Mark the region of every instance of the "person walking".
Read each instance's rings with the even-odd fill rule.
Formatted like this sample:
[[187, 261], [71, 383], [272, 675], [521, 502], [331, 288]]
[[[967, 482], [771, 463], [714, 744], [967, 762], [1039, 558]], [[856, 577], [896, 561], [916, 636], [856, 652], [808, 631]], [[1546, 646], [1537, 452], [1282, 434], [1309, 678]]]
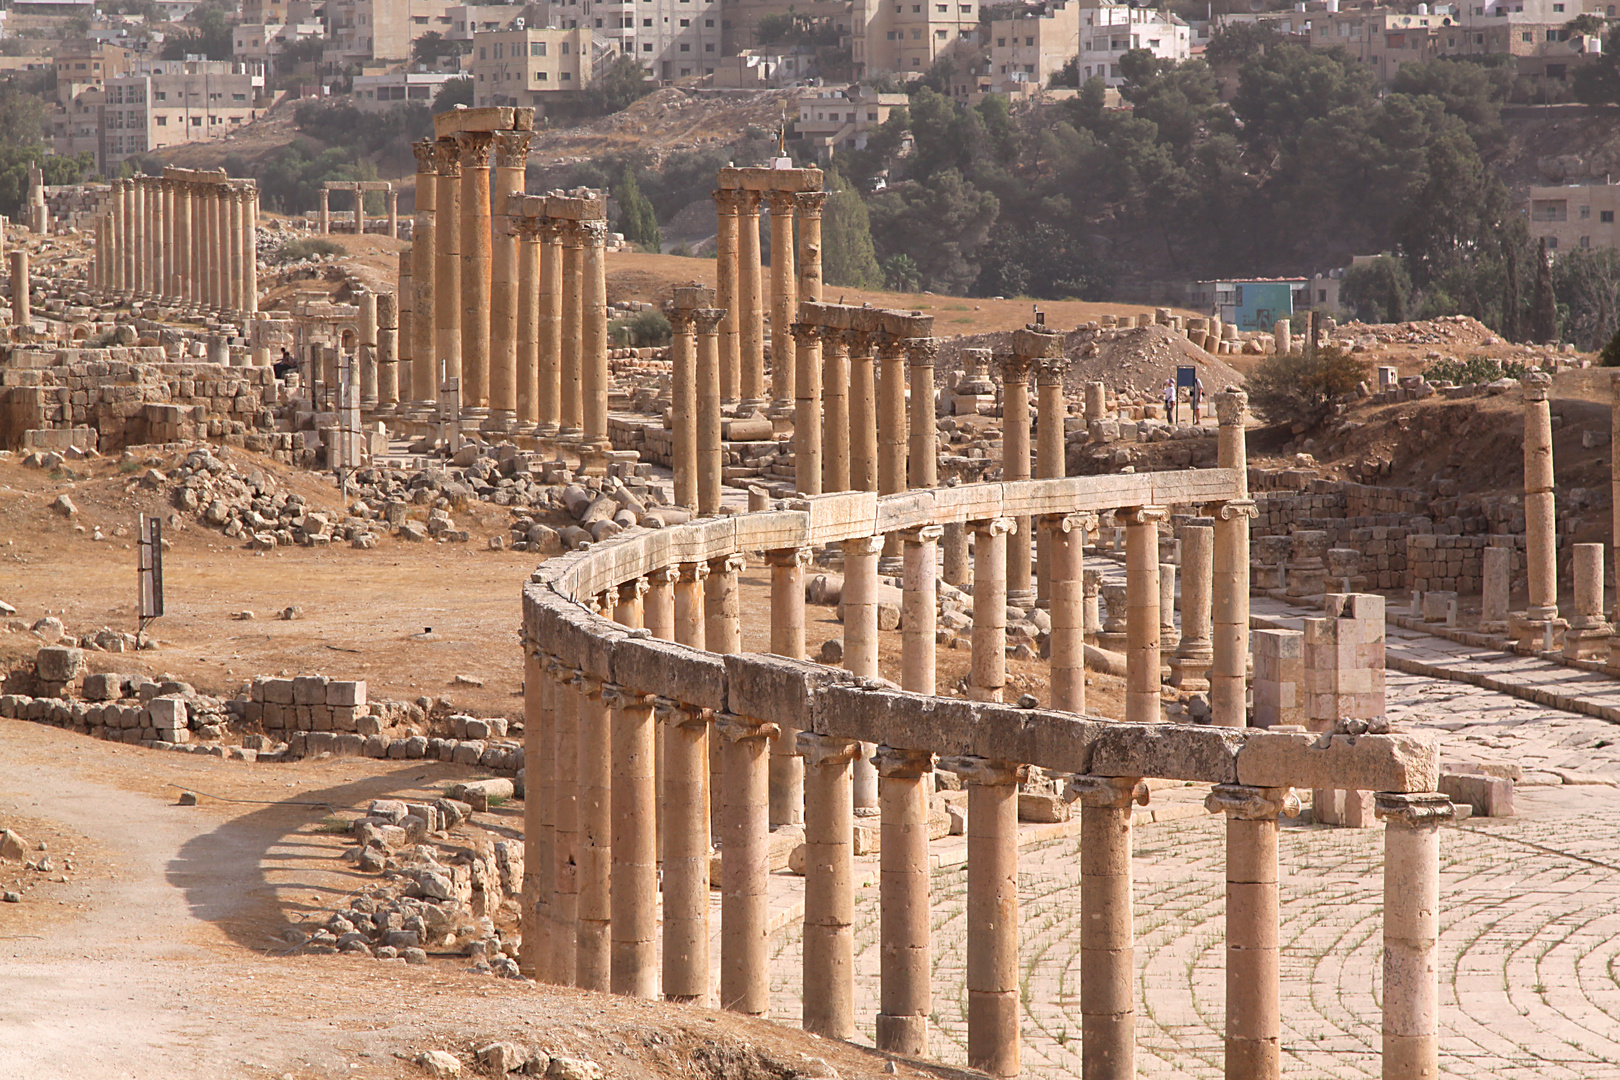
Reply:
[[1167, 422], [1173, 425], [1176, 423], [1177, 399], [1177, 389], [1173, 378], [1166, 378], [1164, 385], [1163, 392], [1165, 415]]
[[1204, 387], [1200, 378], [1195, 375], [1194, 382], [1188, 387], [1188, 395], [1192, 418], [1192, 423], [1195, 427], [1199, 425], [1201, 421], [1200, 413], [1201, 401], [1204, 394]]

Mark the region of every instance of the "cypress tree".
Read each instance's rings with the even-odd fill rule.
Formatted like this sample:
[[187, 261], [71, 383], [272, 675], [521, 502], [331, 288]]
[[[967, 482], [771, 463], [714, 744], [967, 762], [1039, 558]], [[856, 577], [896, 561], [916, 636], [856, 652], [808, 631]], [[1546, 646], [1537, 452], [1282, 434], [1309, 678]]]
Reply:
[[826, 171], [826, 181], [829, 194], [823, 218], [823, 277], [828, 285], [874, 289], [883, 287], [883, 276], [876, 259], [867, 211], [861, 196], [834, 168]]
[[1550, 344], [1556, 341], [1558, 337], [1556, 298], [1553, 287], [1551, 269], [1545, 238], [1541, 238], [1538, 246], [1537, 275], [1533, 295], [1531, 317], [1531, 336], [1537, 343]]
[[627, 240], [655, 253], [662, 251], [661, 231], [652, 205], [641, 192], [632, 170], [627, 166], [622, 173], [614, 193], [619, 206], [618, 230]]

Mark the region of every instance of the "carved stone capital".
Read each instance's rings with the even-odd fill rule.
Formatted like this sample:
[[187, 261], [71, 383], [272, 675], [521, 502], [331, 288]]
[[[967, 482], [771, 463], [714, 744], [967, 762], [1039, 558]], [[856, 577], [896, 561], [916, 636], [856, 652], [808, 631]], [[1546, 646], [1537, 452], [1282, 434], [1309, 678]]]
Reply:
[[1212, 813], [1225, 812], [1229, 818], [1237, 820], [1274, 820], [1280, 816], [1297, 817], [1300, 812], [1300, 799], [1291, 787], [1266, 788], [1242, 785], [1215, 785], [1205, 800], [1206, 809]]
[[554, 658], [547, 665], [547, 674], [560, 684], [571, 685], [580, 676], [580, 670], [561, 660]]
[[1168, 516], [1168, 511], [1165, 507], [1147, 506], [1122, 508], [1115, 511], [1115, 518], [1118, 523], [1125, 526], [1154, 524], [1166, 520]]
[[1021, 383], [1027, 381], [1032, 364], [1031, 357], [1009, 352], [994, 355], [993, 364], [1003, 383]]
[[872, 759], [880, 778], [893, 779], [916, 779], [934, 770], [933, 754], [929, 751], [898, 748], [880, 745]]
[[605, 220], [597, 219], [576, 222], [576, 227], [582, 242], [585, 246], [598, 247], [604, 246], [607, 238], [608, 230], [608, 225]]
[[1037, 357], [1033, 362], [1037, 384], [1061, 384], [1071, 364], [1069, 358], [1065, 355]]
[[796, 547], [794, 548], [773, 549], [765, 551], [765, 560], [771, 567], [796, 568], [801, 569], [810, 565], [813, 561], [814, 551], [808, 547]]
[[423, 139], [410, 144], [417, 163], [417, 173], [422, 174], [435, 172], [435, 140], [429, 139]]
[[925, 525], [898, 531], [902, 541], [907, 544], [916, 544], [935, 543], [942, 538], [945, 528], [941, 525]]
[[716, 714], [714, 722], [716, 732], [730, 742], [737, 743], [752, 739], [770, 739], [780, 735], [780, 728], [776, 724], [728, 713]]
[[795, 753], [805, 759], [806, 766], [831, 766], [849, 763], [859, 759], [861, 744], [857, 741], [852, 741], [801, 731], [796, 738]]
[[643, 693], [615, 684], [604, 684], [602, 691], [602, 700], [610, 707], [617, 710], [655, 709], [656, 705], [656, 695]]
[[1070, 801], [1078, 801], [1083, 806], [1105, 808], [1126, 809], [1133, 803], [1143, 806], [1149, 805], [1150, 791], [1144, 780], [1136, 777], [1108, 777], [1083, 774], [1069, 777], [1065, 784], [1065, 797]]
[[1027, 779], [1029, 772], [1028, 764], [999, 761], [971, 755], [940, 757], [937, 763], [939, 769], [957, 774], [965, 784], [981, 786], [1005, 786], [1017, 784]]
[[747, 567], [745, 557], [739, 553], [733, 553], [710, 559], [708, 563], [711, 573], [718, 574], [737, 574]]
[[700, 583], [709, 575], [709, 567], [707, 563], [701, 562], [681, 563], [678, 568], [678, 580], [685, 583]]
[[495, 151], [497, 168], [526, 168], [530, 148], [534, 133], [530, 131], [502, 131], [495, 134]]
[[1375, 817], [1392, 825], [1410, 828], [1432, 827], [1453, 819], [1455, 814], [1455, 809], [1449, 797], [1439, 793], [1400, 793], [1378, 792], [1374, 794], [1375, 804]]
[[654, 696], [652, 702], [656, 717], [665, 723], [691, 731], [706, 729], [713, 719], [713, 711], [661, 696]]
[[840, 542], [845, 556], [856, 555], [875, 556], [881, 554], [884, 544], [884, 537], [880, 535], [869, 536], [848, 539]]
[[742, 210], [741, 191], [737, 189], [716, 189], [712, 194], [720, 215], [736, 215]]
[[718, 332], [719, 327], [726, 314], [726, 310], [717, 308], [700, 308], [692, 310], [692, 316], [700, 335], [712, 335]]
[[800, 192], [795, 194], [795, 209], [799, 215], [808, 218], [819, 218], [825, 206], [829, 193], [824, 191]]
[[823, 332], [823, 328], [817, 325], [809, 323], [795, 322], [788, 328], [797, 343], [805, 345], [813, 345], [819, 341]]
[[1008, 517], [1000, 517], [978, 521], [968, 522], [968, 528], [973, 531], [987, 536], [1008, 535], [1016, 533], [1017, 529], [1017, 519]]
[[644, 595], [649, 586], [644, 578], [639, 577], [623, 583], [618, 588], [618, 602], [623, 603], [633, 603]]
[[574, 680], [579, 691], [587, 698], [600, 699], [605, 683], [599, 679], [581, 669]]
[[1041, 519], [1042, 524], [1054, 532], [1067, 534], [1076, 531], [1086, 532], [1097, 527], [1100, 518], [1096, 512], [1080, 511], [1072, 513], [1046, 516]]
[[767, 193], [765, 199], [773, 216], [784, 214], [791, 218], [795, 210], [796, 204], [795, 193], [784, 191], [772, 191]]
[[442, 178], [459, 178], [461, 174], [461, 150], [456, 140], [448, 138], [436, 140], [434, 144], [437, 175]]
[[473, 169], [485, 169], [489, 167], [494, 138], [494, 133], [485, 131], [464, 131], [456, 133], [454, 137], [460, 149], [461, 161], [465, 167]]
[[1223, 391], [1212, 396], [1218, 423], [1219, 426], [1241, 426], [1247, 413], [1248, 395], [1241, 391]]
[[1528, 403], [1546, 401], [1552, 378], [1547, 374], [1539, 371], [1533, 371], [1528, 373], [1521, 378], [1521, 384], [1523, 392], [1523, 400]]
[[1258, 518], [1258, 506], [1253, 500], [1232, 500], [1215, 506], [1210, 515], [1222, 521], [1229, 521], [1241, 518]]
[[940, 346], [939, 339], [934, 337], [905, 338], [900, 342], [910, 366], [932, 368], [936, 362]]
[[645, 578], [650, 588], [665, 585], [672, 585], [679, 577], [679, 567], [671, 565], [654, 569], [648, 572]]

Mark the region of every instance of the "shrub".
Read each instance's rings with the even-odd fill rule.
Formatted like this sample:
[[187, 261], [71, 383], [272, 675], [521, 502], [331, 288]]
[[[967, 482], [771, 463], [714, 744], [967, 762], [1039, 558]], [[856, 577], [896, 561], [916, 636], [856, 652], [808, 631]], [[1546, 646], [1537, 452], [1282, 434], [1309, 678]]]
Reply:
[[1329, 414], [1336, 399], [1353, 391], [1368, 375], [1368, 364], [1347, 352], [1333, 347], [1323, 347], [1316, 350], [1313, 357], [1297, 354], [1268, 356], [1258, 364], [1246, 379], [1245, 386], [1256, 414], [1270, 425], [1288, 425], [1298, 433], [1318, 426]]
[[1516, 361], [1508, 360], [1497, 363], [1484, 356], [1473, 356], [1465, 360], [1443, 360], [1432, 363], [1424, 371], [1424, 378], [1431, 383], [1448, 382], [1460, 385], [1491, 382], [1504, 377], [1518, 379], [1530, 369]]
[[1601, 366], [1610, 367], [1620, 367], [1620, 330], [1617, 330], [1601, 350], [1599, 354], [1599, 361]]
[[618, 347], [647, 347], [667, 344], [671, 340], [672, 329], [668, 319], [658, 310], [647, 310], [622, 319], [613, 320], [609, 326], [610, 340]]
[[293, 262], [309, 258], [316, 255], [329, 256], [345, 254], [346, 250], [343, 246], [331, 240], [320, 237], [310, 237], [299, 239], [289, 240], [279, 247], [279, 256], [282, 262]]

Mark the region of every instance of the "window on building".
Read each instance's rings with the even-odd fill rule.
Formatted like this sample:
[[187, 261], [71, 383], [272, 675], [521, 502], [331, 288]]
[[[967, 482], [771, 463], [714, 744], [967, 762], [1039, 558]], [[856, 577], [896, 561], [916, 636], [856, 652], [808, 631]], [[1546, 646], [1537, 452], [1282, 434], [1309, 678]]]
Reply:
[[1558, 246], [1558, 238], [1555, 236], [1549, 236], [1545, 238], [1548, 251], [1556, 250]]
[[971, 14], [972, 10], [972, 5], [968, 4], [959, 5], [961, 14]]
[[547, 43], [543, 42], [535, 42], [530, 44], [530, 55], [534, 57], [545, 57], [547, 54]]
[[486, 54], [486, 47], [479, 47], [478, 54], [480, 60], [484, 60], [487, 59]]
[[649, 27], [649, 28], [653, 26], [653, 20], [650, 18], [644, 18], [642, 24], [645, 27]]
[[1563, 13], [1565, 10], [1565, 4], [1561, 3], [1554, 3], [1552, 7], [1553, 13]]
[[947, 33], [944, 29], [934, 31], [936, 34], [936, 39], [941, 40], [945, 40], [947, 37]]
[[1591, 245], [1589, 236], [1582, 236], [1579, 240], [1579, 247], [1583, 249], [1589, 249]]
[[1002, 48], [1006, 47], [1006, 38], [1002, 37], [997, 39], [997, 47]]
[[156, 126], [167, 126], [167, 117], [160, 115], [155, 118]]
[[704, 20], [704, 24], [705, 28], [713, 28], [714, 24], [714, 20], [711, 18]]
[[560, 45], [560, 55], [570, 55], [570, 42], [562, 42]]
[[948, 12], [948, 4], [936, 4], [936, 11], [942, 14]]
[[1590, 218], [1591, 208], [1589, 205], [1582, 205], [1579, 210], [1579, 220], [1587, 220]]
[[681, 43], [679, 46], [679, 52], [690, 52], [690, 45], [687, 43]]
[[643, 43], [642, 48], [643, 51], [649, 53], [653, 51], [653, 45], [650, 41], [646, 43]]
[[679, 26], [684, 28], [690, 26], [690, 19], [683, 18], [679, 20]]
[[191, 122], [192, 126], [202, 126], [202, 117], [192, 117]]
[[232, 93], [233, 101], [240, 102], [246, 102], [246, 93]]
[[1600, 222], [1605, 223], [1613, 223], [1615, 219], [1615, 213], [1611, 210], [1600, 211]]
[[540, 82], [544, 82], [548, 81], [548, 73], [543, 71], [537, 71], [534, 73], [535, 81]]
[[1533, 32], [1527, 31], [1521, 33], [1521, 41], [1525, 43], [1532, 43], [1534, 39]]
[[875, 111], [867, 111], [867, 120], [871, 122], [876, 122], [878, 119], [878, 113]]
[[572, 77], [571, 72], [564, 72], [560, 73], [560, 81], [571, 81]]
[[[704, 47], [704, 51], [710, 53], [715, 52], [715, 45], [712, 43], [706, 43]], [[712, 69], [705, 73], [712, 73]]]
[[913, 29], [911, 35], [913, 40], [921, 40], [921, 29]]

